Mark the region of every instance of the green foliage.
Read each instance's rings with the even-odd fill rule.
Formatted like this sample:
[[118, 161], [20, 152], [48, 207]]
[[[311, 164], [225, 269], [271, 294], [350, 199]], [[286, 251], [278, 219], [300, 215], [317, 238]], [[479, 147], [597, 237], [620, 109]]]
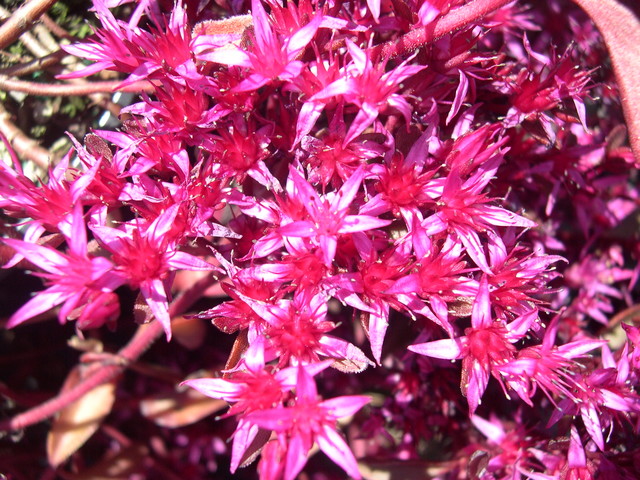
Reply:
[[54, 4], [48, 13], [60, 26], [68, 31], [72, 35], [80, 39], [87, 37], [92, 33], [91, 25], [87, 20], [93, 20], [93, 14], [88, 11], [91, 3], [81, 0], [71, 0], [64, 2], [58, 2]]
[[67, 98], [67, 101], [62, 105], [59, 112], [71, 118], [75, 117], [81, 113], [86, 110], [88, 103], [86, 97], [72, 96]]

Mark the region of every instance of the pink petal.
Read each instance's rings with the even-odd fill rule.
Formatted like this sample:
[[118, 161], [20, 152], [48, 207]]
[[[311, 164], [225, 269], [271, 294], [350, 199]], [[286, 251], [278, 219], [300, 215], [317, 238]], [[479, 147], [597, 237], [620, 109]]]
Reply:
[[281, 226], [278, 230], [279, 234], [286, 237], [288, 236], [293, 237], [312, 237], [316, 235], [317, 231], [315, 226], [312, 222], [308, 221], [295, 221], [288, 224]]
[[278, 432], [282, 432], [288, 430], [293, 423], [293, 417], [291, 409], [281, 407], [275, 408], [252, 412], [246, 417], [248, 421], [264, 428]]
[[171, 322], [168, 310], [168, 301], [162, 280], [157, 279], [150, 280], [140, 284], [140, 288], [141, 292], [157, 321], [161, 323], [166, 334], [167, 341], [171, 340]]
[[300, 365], [298, 369], [296, 384], [296, 391], [298, 399], [298, 403], [316, 403], [318, 395], [315, 382], [312, 376]]
[[305, 445], [304, 439], [299, 436], [294, 436], [289, 442], [287, 448], [287, 452], [285, 472], [284, 476], [285, 480], [295, 480], [298, 475], [304, 467], [307, 461], [308, 449], [311, 447]]
[[467, 398], [471, 416], [475, 411], [481, 402], [481, 398], [486, 389], [489, 378], [489, 370], [488, 366], [483, 365], [478, 362], [474, 361], [472, 363], [471, 371], [468, 375], [468, 384], [463, 386], [463, 392]]
[[199, 258], [185, 252], [176, 251], [171, 254], [167, 261], [167, 264], [175, 269], [180, 269], [194, 271], [203, 271], [216, 270], [217, 267]]
[[382, 304], [377, 306], [375, 313], [369, 314], [368, 334], [372, 353], [377, 363], [380, 364], [382, 349], [383, 344], [388, 325], [389, 307], [388, 302], [379, 302]]
[[600, 450], [604, 450], [604, 441], [601, 424], [597, 410], [593, 404], [589, 402], [590, 403], [585, 403], [581, 406], [580, 410], [583, 422], [590, 436], [596, 445]]
[[599, 348], [607, 343], [607, 340], [594, 340], [584, 339], [586, 340], [581, 340], [562, 345], [557, 347], [557, 351], [565, 358], [569, 359], [581, 356], [594, 349]]
[[198, 391], [207, 396], [218, 399], [223, 399], [227, 401], [232, 402], [237, 400], [237, 395], [242, 392], [245, 388], [242, 384], [236, 383], [219, 378], [202, 378], [198, 379], [192, 379], [184, 381], [179, 385], [185, 385]]
[[371, 68], [371, 62], [367, 56], [366, 52], [360, 48], [351, 40], [348, 37], [346, 40], [347, 48], [349, 53], [352, 58], [353, 63], [359, 73], [362, 74], [368, 67]]
[[501, 445], [500, 444], [506, 436], [504, 429], [500, 423], [495, 419], [491, 422], [487, 420], [476, 415], [472, 415], [471, 420], [475, 427], [479, 430], [492, 442], [497, 445]]
[[478, 293], [474, 301], [472, 309], [472, 326], [477, 329], [486, 328], [490, 327], [493, 323], [491, 312], [490, 296], [489, 293], [487, 276], [483, 274], [478, 289]]
[[446, 359], [461, 359], [463, 347], [465, 342], [460, 338], [456, 339], [445, 339], [419, 344], [412, 345], [408, 347], [409, 350], [419, 354], [435, 358]]
[[230, 472], [233, 474], [240, 465], [244, 458], [246, 452], [257, 435], [260, 430], [258, 426], [241, 419], [233, 435], [233, 441], [231, 459]]
[[477, 233], [469, 228], [459, 225], [454, 226], [460, 240], [464, 245], [469, 255], [480, 269], [484, 272], [491, 275], [492, 273], [486, 258], [483, 245]]
[[51, 248], [15, 239], [3, 238], [2, 241], [31, 262], [46, 271], [55, 274], [61, 274], [64, 272], [58, 267], [64, 267], [69, 264], [69, 260], [62, 254]]
[[352, 173], [339, 190], [331, 203], [331, 211], [341, 212], [347, 210], [350, 206], [358, 192], [365, 173], [363, 167], [359, 167], [356, 171]]
[[339, 433], [327, 425], [324, 425], [321, 434], [317, 436], [316, 441], [321, 450], [347, 473], [351, 477], [355, 479], [362, 478], [357, 466], [357, 462], [349, 447]]
[[286, 47], [291, 59], [302, 49], [308, 45], [315, 35], [323, 19], [322, 14], [316, 14], [312, 20], [290, 37]]
[[367, 0], [367, 5], [373, 17], [376, 21], [379, 19], [380, 13], [380, 8], [381, 0]]
[[261, 0], [251, 0], [251, 11], [253, 19], [253, 25], [255, 37], [258, 44], [265, 53], [279, 45], [270, 25], [268, 16], [262, 4]]
[[372, 399], [371, 397], [362, 395], [362, 396], [356, 395], [358, 396], [345, 396], [333, 398], [325, 401], [321, 403], [322, 408], [332, 417], [335, 419], [339, 419], [345, 417], [352, 416], [364, 406], [370, 403]]
[[65, 301], [70, 295], [70, 293], [57, 291], [56, 292], [53, 287], [39, 293], [25, 304], [17, 311], [13, 314], [7, 323], [6, 328], [12, 328], [35, 316], [45, 312]]
[[571, 428], [569, 449], [567, 458], [568, 462], [570, 468], [579, 468], [586, 467], [586, 457], [582, 443], [576, 427], [572, 425]]
[[228, 48], [219, 48], [207, 53], [203, 53], [198, 57], [202, 60], [222, 64], [224, 65], [239, 66], [251, 69], [252, 65], [251, 59], [247, 53], [235, 47], [230, 47]]
[[349, 233], [360, 232], [384, 227], [392, 223], [392, 221], [366, 215], [347, 215], [343, 220], [338, 231], [340, 233]]
[[324, 235], [318, 236], [318, 242], [323, 254], [323, 259], [324, 263], [327, 267], [331, 267], [333, 260], [334, 260], [337, 248], [337, 238], [334, 236]]

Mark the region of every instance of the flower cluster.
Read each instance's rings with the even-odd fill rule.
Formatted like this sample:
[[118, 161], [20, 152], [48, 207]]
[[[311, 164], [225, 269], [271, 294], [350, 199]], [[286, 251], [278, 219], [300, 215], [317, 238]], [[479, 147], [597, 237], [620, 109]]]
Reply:
[[[54, 308], [60, 324], [72, 321], [86, 337], [105, 324], [114, 330], [129, 321], [125, 290], [136, 293], [137, 320], [159, 323], [170, 342], [175, 325], [172, 297], [201, 277], [220, 284], [218, 300], [205, 292], [190, 317], [207, 320], [224, 335], [237, 335], [228, 360], [216, 376], [192, 374], [182, 385], [231, 405], [225, 416], [235, 418], [232, 443], [219, 454], [229, 456], [231, 473], [259, 458], [257, 470], [262, 480], [295, 480], [317, 448], [351, 478], [372, 477], [377, 468], [395, 477], [405, 464], [419, 467], [413, 478], [460, 479], [546, 479], [634, 478], [627, 456], [639, 454], [633, 439], [639, 432], [640, 332], [614, 314], [633, 307], [639, 249], [630, 227], [639, 201], [635, 158], [620, 136], [622, 119], [605, 45], [582, 11], [560, 0], [530, 6], [504, 2], [483, 16], [465, 18], [474, 2], [413, 0], [350, 2], [251, 0], [249, 15], [244, 2], [177, 2], [166, 12], [164, 2], [93, 1], [99, 24], [90, 40], [64, 49], [93, 63], [63, 77], [79, 78], [107, 69], [125, 74], [121, 87], [144, 81], [149, 91], [122, 111], [118, 131], [94, 130], [36, 184], [25, 175], [18, 160], [0, 164], [0, 201], [11, 235], [1, 241], [12, 252], [5, 267], [28, 267], [46, 286], [8, 319], [7, 327], [16, 327]], [[421, 45], [404, 51], [401, 42], [418, 31], [425, 34]], [[129, 21], [119, 20], [109, 9], [117, 3], [129, 8]], [[308, 471], [335, 470], [314, 462]], [[619, 339], [615, 344], [602, 339], [612, 331]]]

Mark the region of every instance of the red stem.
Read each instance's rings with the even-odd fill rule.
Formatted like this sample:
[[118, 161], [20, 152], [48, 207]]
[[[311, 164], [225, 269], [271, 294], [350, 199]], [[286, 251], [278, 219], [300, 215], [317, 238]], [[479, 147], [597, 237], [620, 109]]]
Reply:
[[381, 44], [370, 49], [370, 58], [374, 59], [400, 56], [411, 52], [422, 46], [429, 44], [476, 21], [514, 0], [474, 0], [459, 8], [454, 9], [439, 19], [432, 25], [421, 28], [416, 28], [398, 39]]
[[[55, 414], [66, 406], [77, 400], [94, 388], [111, 380], [123, 372], [127, 365], [141, 356], [163, 333], [162, 325], [157, 320], [140, 326], [130, 341], [116, 355], [122, 362], [105, 365], [86, 378], [72, 389], [66, 391], [38, 406], [26, 411], [0, 423], [0, 431], [18, 430], [47, 419]], [[201, 279], [179, 297], [174, 300], [168, 309], [171, 317], [184, 313], [204, 292], [208, 288], [217, 281], [211, 275]]]
[[0, 90], [9, 91], [17, 91], [29, 94], [43, 96], [78, 96], [87, 95], [95, 93], [111, 93], [117, 90], [127, 92], [139, 93], [144, 91], [151, 92], [153, 91], [151, 84], [145, 81], [137, 82], [122, 88], [118, 88], [122, 81], [99, 81], [82, 84], [47, 84], [4, 78], [0, 76]]

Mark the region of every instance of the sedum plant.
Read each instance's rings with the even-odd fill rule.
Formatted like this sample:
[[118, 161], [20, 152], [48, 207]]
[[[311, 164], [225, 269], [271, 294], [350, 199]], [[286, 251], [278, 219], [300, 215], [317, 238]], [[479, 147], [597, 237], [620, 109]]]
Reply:
[[[637, 472], [640, 346], [637, 298], [637, 159], [640, 155], [638, 13], [632, 2], [587, 0], [535, 2], [480, 0], [232, 1], [138, 2], [93, 0], [98, 24], [89, 38], [62, 48], [86, 63], [57, 73], [62, 82], [114, 71], [121, 75], [114, 87], [140, 94], [120, 111], [117, 130], [96, 129], [74, 143], [68, 154], [34, 181], [6, 138], [7, 161], [0, 164], [0, 206], [3, 212], [2, 256], [5, 269], [26, 270], [43, 284], [27, 302], [7, 314], [6, 328], [66, 329], [85, 352], [56, 397], [7, 416], [0, 429], [15, 432], [54, 416], [47, 438], [48, 470], [69, 478], [175, 478], [220, 478], [228, 474], [265, 480], [307, 478], [535, 479], [634, 479]], [[171, 366], [170, 380], [141, 362], [152, 343], [153, 363]], [[101, 348], [109, 330], [120, 344], [110, 352]], [[26, 478], [14, 457], [5, 476]], [[18, 398], [10, 380], [2, 395]], [[137, 376], [121, 377], [129, 367]]]

